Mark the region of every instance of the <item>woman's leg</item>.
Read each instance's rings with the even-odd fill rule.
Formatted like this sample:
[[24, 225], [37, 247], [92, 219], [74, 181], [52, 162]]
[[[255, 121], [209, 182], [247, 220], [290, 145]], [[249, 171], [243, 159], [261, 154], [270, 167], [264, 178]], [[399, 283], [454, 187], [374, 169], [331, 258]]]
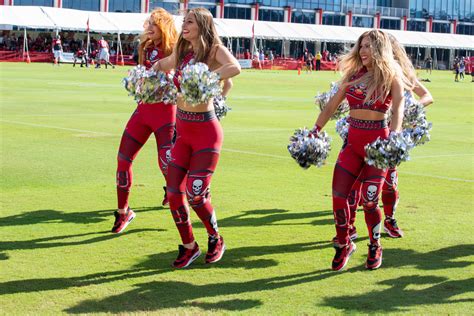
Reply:
[[365, 165], [361, 173], [360, 178], [362, 182], [361, 194], [363, 207], [370, 240], [369, 249], [366, 265], [366, 268], [371, 269], [377, 269], [382, 264], [382, 248], [380, 244], [380, 236], [382, 213], [378, 204], [380, 195], [384, 181], [386, 171], [367, 165]]
[[[176, 123], [176, 106], [162, 103], [152, 105], [156, 108], [153, 114], [149, 116], [150, 123], [154, 132], [157, 147], [158, 159], [158, 165], [165, 179], [168, 172], [168, 164], [171, 158], [171, 149], [175, 133]], [[165, 193], [162, 205], [168, 204], [166, 189], [164, 186]]]
[[382, 199], [384, 212], [385, 216], [384, 225], [384, 230], [390, 237], [395, 238], [399, 238], [403, 237], [403, 232], [398, 226], [397, 222], [394, 217], [395, 213], [399, 200], [398, 181], [398, 177], [397, 170], [394, 168], [388, 170], [385, 179], [382, 189]]
[[140, 105], [132, 115], [126, 126], [125, 130], [122, 136], [117, 157], [117, 170], [116, 175], [117, 195], [118, 211], [114, 212], [115, 220], [112, 230], [113, 233], [121, 233], [135, 217], [135, 213], [129, 208], [129, 203], [128, 201], [133, 178], [132, 165], [133, 161], [151, 133], [151, 131], [147, 126], [142, 123], [140, 109]]
[[128, 200], [133, 178], [132, 165], [133, 161], [151, 133], [151, 131], [147, 126], [142, 123], [140, 109], [138, 108], [132, 115], [126, 126], [125, 130], [122, 136], [117, 158], [118, 163], [117, 170], [117, 186], [118, 208], [123, 210], [128, 208]]

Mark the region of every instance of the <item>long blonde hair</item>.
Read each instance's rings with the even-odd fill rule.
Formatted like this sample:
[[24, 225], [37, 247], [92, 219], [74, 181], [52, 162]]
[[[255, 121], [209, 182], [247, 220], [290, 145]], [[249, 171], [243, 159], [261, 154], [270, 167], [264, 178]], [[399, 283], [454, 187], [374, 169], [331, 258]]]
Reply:
[[392, 34], [388, 34], [392, 46], [394, 59], [400, 66], [406, 79], [410, 82], [404, 84], [410, 85], [409, 90], [412, 90], [416, 84], [417, 78], [416, 72], [411, 61], [408, 57], [404, 48], [396, 38]]
[[[351, 82], [351, 84], [364, 83], [368, 86], [367, 90], [367, 94], [364, 102], [371, 100], [375, 101], [380, 100], [384, 100], [390, 92], [392, 83], [396, 77], [401, 78], [404, 83], [407, 82], [399, 64], [394, 60], [392, 46], [388, 34], [380, 30], [371, 30], [363, 33], [358, 39], [352, 50], [341, 58], [340, 67], [343, 76], [340, 82], [343, 84]], [[372, 58], [372, 70], [360, 78], [353, 81], [350, 79], [359, 72], [364, 67], [359, 54], [360, 47], [362, 40], [367, 37], [370, 43]]]
[[[151, 12], [151, 15], [145, 23], [152, 23], [156, 25], [159, 29], [161, 33], [161, 43], [159, 48], [163, 51], [165, 56], [171, 55], [172, 51], [177, 39], [177, 33], [176, 28], [174, 22], [173, 16], [166, 11], [165, 9], [161, 8], [157, 8]], [[139, 64], [144, 64], [145, 54], [146, 50], [154, 45], [153, 41], [149, 37], [146, 30], [140, 35], [139, 58]]]
[[194, 58], [196, 62], [208, 63], [212, 49], [217, 45], [222, 44], [214, 25], [212, 13], [204, 8], [193, 8], [185, 15], [193, 14], [195, 18], [199, 31], [198, 47], [192, 47], [189, 41], [185, 40], [182, 35], [182, 31], [179, 37], [176, 46], [176, 65], [180, 65], [187, 54], [194, 49], [195, 54]]

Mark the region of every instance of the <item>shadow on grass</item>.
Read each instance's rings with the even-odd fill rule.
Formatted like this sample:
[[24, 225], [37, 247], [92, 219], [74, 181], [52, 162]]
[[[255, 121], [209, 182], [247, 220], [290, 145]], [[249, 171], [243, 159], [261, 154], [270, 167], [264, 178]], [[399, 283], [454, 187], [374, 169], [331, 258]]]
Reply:
[[[54, 236], [22, 241], [0, 241], [0, 251], [15, 250], [40, 249], [45, 248], [62, 247], [83, 245], [110, 240], [115, 238], [119, 238], [122, 234], [113, 234], [109, 231], [104, 231], [100, 232], [92, 232], [88, 233]], [[123, 234], [131, 234], [143, 232], [150, 232], [167, 231], [163, 229], [129, 229]], [[70, 239], [83, 237], [94, 236], [90, 238], [73, 241], [66, 241]]]
[[318, 243], [306, 243], [257, 247], [245, 247], [230, 249], [226, 251], [226, 255], [222, 261], [212, 265], [205, 264], [202, 258], [195, 261], [190, 269], [178, 271], [171, 267], [171, 264], [176, 257], [177, 251], [166, 252], [150, 256], [141, 263], [134, 266], [129, 269], [92, 274], [78, 277], [62, 278], [31, 279], [5, 282], [0, 284], [0, 295], [35, 292], [66, 289], [73, 287], [78, 287], [108, 283], [125, 279], [140, 278], [148, 276], [153, 276], [167, 272], [176, 271], [179, 273], [192, 273], [193, 270], [200, 269], [233, 269], [237, 268], [252, 269], [258, 269], [276, 266], [278, 262], [271, 259], [253, 258], [270, 254], [287, 253], [294, 253], [320, 249], [332, 246], [326, 242]]
[[[377, 284], [389, 286], [386, 290], [377, 291], [351, 296], [341, 296], [325, 298], [323, 304], [329, 306], [333, 307], [348, 313], [367, 313], [410, 312], [410, 307], [418, 305], [428, 305], [447, 304], [467, 302], [474, 302], [474, 299], [449, 299], [457, 295], [474, 291], [474, 278], [449, 281], [446, 277], [410, 275], [388, 280], [381, 281]], [[421, 287], [421, 289], [416, 289], [416, 287]]]
[[[197, 285], [185, 282], [169, 281], [155, 281], [146, 283], [134, 284], [134, 289], [117, 295], [97, 300], [86, 300], [64, 311], [68, 313], [124, 313], [186, 307], [198, 307], [205, 310], [216, 310], [241, 311], [253, 308], [264, 304], [259, 300], [238, 299], [215, 301], [220, 295], [236, 295], [277, 289], [310, 282], [315, 282], [335, 276], [342, 275], [326, 269], [317, 271], [237, 282], [218, 282], [213, 284]], [[194, 269], [265, 268], [279, 264], [274, 260], [252, 258], [272, 253], [294, 253], [331, 247], [327, 242], [254, 247], [244, 247], [228, 250], [223, 261], [213, 265], [205, 265], [200, 259], [193, 264], [191, 269], [176, 271], [169, 266], [177, 252], [168, 252], [150, 256], [143, 262], [129, 269], [99, 273], [79, 277], [34, 279], [5, 282], [0, 284], [0, 295], [57, 290], [109, 283], [125, 279], [140, 278], [159, 275], [168, 272], [174, 271], [181, 274], [192, 273]], [[372, 311], [377, 312], [402, 310], [403, 306], [434, 304], [467, 301], [463, 300], [450, 301], [449, 297], [471, 291], [474, 287], [473, 278], [459, 281], [449, 281], [442, 277], [433, 277], [405, 276], [397, 279], [381, 281], [380, 284], [390, 286], [390, 289], [358, 295], [325, 299], [325, 305], [351, 312], [363, 312]], [[463, 268], [473, 263], [458, 259], [472, 255], [473, 245], [460, 245], [445, 248], [426, 253], [406, 252], [406, 250], [387, 250], [386, 262], [395, 261], [394, 268], [406, 265], [412, 265], [421, 270], [448, 269]], [[434, 284], [430, 287], [419, 290], [407, 289], [410, 284]], [[364, 269], [361, 265], [342, 273], [359, 273]], [[439, 260], [440, 255], [450, 255], [447, 259]]]
[[[351, 296], [350, 295], [326, 298], [324, 304], [344, 311], [348, 313], [376, 313], [409, 311], [411, 306], [443, 304], [467, 302], [474, 302], [474, 299], [449, 299], [454, 296], [474, 291], [474, 277], [461, 280], [449, 280], [445, 277], [412, 275], [389, 280], [381, 281], [377, 284], [389, 286], [390, 288], [383, 290]], [[405, 266], [412, 266], [416, 269], [425, 271], [464, 268], [470, 266], [474, 262], [459, 259], [470, 256], [474, 253], [474, 244], [467, 244], [448, 247], [424, 253], [419, 253], [409, 249], [387, 249], [384, 253], [384, 260], [382, 269], [392, 268], [396, 269]], [[415, 289], [419, 286], [423, 289]]]
[[[263, 226], [286, 225], [325, 225], [334, 224], [333, 215], [332, 210], [317, 211], [309, 212], [296, 212], [280, 209], [264, 209], [262, 210], [251, 210], [242, 212], [234, 216], [224, 218], [219, 220], [219, 226], [226, 227], [233, 227], [250, 226], [254, 227]], [[278, 223], [280, 222], [290, 220], [292, 221], [297, 220], [305, 220], [299, 223], [292, 222], [290, 223]], [[310, 222], [307, 222], [308, 219], [315, 219]]]
[[[106, 221], [110, 221], [110, 228], [114, 220], [113, 213], [115, 209], [110, 210], [101, 210], [86, 212], [74, 212], [70, 213], [56, 210], [40, 210], [25, 212], [21, 214], [0, 218], [0, 226], [15, 226], [30, 225], [44, 223], [76, 223], [81, 225]], [[15, 241], [0, 241], [0, 260], [6, 260], [10, 257], [2, 251], [11, 250], [20, 250], [83, 245], [109, 240], [119, 236], [116, 234], [112, 234], [107, 230], [102, 232], [88, 232], [88, 233], [53, 236], [29, 240]], [[162, 229], [133, 229], [126, 232], [128, 234], [150, 231], [166, 231]], [[163, 207], [149, 207], [136, 209], [137, 213], [146, 212], [163, 209]], [[83, 237], [92, 236], [91, 238], [74, 241], [66, 241], [70, 239]]]
[[[0, 217], [0, 226], [14, 226], [29, 225], [43, 223], [67, 223], [86, 224], [102, 222], [113, 218], [113, 213], [116, 209], [112, 209], [108, 210], [98, 210], [86, 212], [66, 212], [55, 210], [43, 210], [27, 211], [20, 214], [4, 217]], [[155, 207], [136, 208], [134, 211], [138, 213], [164, 209], [160, 206]]]

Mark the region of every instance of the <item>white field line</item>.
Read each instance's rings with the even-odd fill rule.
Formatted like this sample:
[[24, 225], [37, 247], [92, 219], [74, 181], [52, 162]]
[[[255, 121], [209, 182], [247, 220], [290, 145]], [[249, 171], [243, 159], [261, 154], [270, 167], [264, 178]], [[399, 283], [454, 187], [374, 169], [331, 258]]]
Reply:
[[[48, 128], [55, 129], [78, 132], [96, 134], [96, 135], [113, 136], [119, 136], [118, 134], [106, 133], [94, 131], [77, 129], [46, 125], [14, 121], [0, 120], [0, 122], [12, 124], [16, 124], [29, 126], [41, 128]], [[227, 152], [231, 152], [272, 158], [289, 160], [290, 158], [287, 156], [269, 154], [261, 153], [250, 151], [246, 151], [227, 148], [223, 148], [222, 150]], [[474, 180], [468, 179], [464, 179], [449, 177], [433, 175], [422, 174], [411, 172], [407, 172], [403, 171], [399, 174], [406, 174], [424, 177], [453, 181], [466, 182], [470, 183], [474, 182]], [[434, 155], [420, 156], [416, 157], [417, 159], [428, 158], [447, 157], [470, 156], [474, 156], [473, 154], [447, 154], [443, 155]]]
[[87, 130], [78, 129], [61, 127], [48, 125], [30, 123], [14, 121], [2, 120], [0, 120], [0, 122], [11, 124], [13, 124], [29, 126], [41, 128], [46, 128], [63, 130], [76, 132], [89, 133], [98, 135], [111, 136], [115, 136], [114, 134], [108, 133], [99, 132]]

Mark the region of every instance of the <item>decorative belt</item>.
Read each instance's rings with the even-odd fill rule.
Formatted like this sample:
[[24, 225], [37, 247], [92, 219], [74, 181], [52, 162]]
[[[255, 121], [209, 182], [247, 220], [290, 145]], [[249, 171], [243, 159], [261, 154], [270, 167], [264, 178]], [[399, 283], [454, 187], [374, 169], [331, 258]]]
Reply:
[[217, 118], [214, 111], [202, 112], [190, 112], [184, 111], [178, 108], [177, 111], [176, 118], [184, 121], [197, 122], [204, 122], [212, 120]]
[[388, 124], [386, 120], [361, 120], [350, 117], [347, 121], [351, 127], [361, 129], [380, 129], [385, 128], [389, 125]]

